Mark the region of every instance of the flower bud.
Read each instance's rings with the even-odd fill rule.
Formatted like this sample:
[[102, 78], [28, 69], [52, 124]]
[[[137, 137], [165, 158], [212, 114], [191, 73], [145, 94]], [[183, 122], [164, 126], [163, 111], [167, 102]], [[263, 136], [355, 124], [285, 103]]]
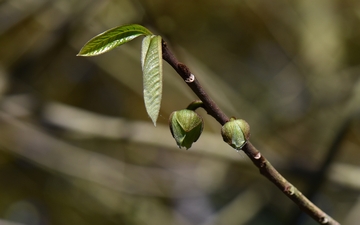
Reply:
[[250, 136], [250, 126], [245, 120], [232, 118], [228, 122], [224, 124], [221, 130], [221, 133], [224, 141], [230, 145], [232, 147], [237, 150], [241, 150], [241, 149], [246, 143]]
[[170, 116], [169, 124], [172, 135], [176, 141], [179, 148], [184, 147], [188, 150], [192, 145], [192, 143], [197, 141], [201, 134], [203, 130], [203, 119], [193, 110], [184, 109], [182, 110], [173, 112]]

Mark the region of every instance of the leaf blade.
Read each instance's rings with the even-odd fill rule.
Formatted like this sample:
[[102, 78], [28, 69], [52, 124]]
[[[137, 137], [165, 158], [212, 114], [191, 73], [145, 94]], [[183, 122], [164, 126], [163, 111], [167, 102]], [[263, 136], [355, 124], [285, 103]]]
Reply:
[[147, 35], [149, 36], [144, 37], [142, 42], [141, 53], [141, 63], [142, 69], [144, 69], [144, 65], [147, 53], [148, 53], [149, 48], [151, 40], [153, 36], [151, 35]]
[[[142, 51], [143, 63], [142, 62], [143, 78], [143, 88], [145, 107], [148, 114], [155, 126], [159, 114], [162, 96], [162, 53], [161, 36], [153, 35], [147, 39], [142, 47], [145, 51]], [[148, 46], [145, 45], [148, 44]]]
[[131, 25], [127, 25], [123, 26], [115, 27], [104, 32], [99, 34], [88, 41], [81, 49], [77, 56], [94, 56], [102, 54], [130, 41], [142, 35], [150, 35], [152, 34], [149, 30], [142, 26], [137, 24], [133, 24]]

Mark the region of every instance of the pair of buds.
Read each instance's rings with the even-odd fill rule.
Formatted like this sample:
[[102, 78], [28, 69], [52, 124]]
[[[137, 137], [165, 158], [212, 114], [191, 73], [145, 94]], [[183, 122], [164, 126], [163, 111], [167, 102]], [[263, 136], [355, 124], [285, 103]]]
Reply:
[[[179, 148], [184, 147], [189, 150], [193, 143], [197, 141], [201, 134], [203, 130], [204, 125], [202, 117], [194, 111], [189, 109], [185, 109], [177, 111], [171, 113], [169, 122], [171, 133], [175, 140]], [[250, 126], [245, 120], [232, 118], [222, 126], [221, 133], [224, 141], [232, 147], [237, 150], [241, 150], [246, 143], [250, 136]]]

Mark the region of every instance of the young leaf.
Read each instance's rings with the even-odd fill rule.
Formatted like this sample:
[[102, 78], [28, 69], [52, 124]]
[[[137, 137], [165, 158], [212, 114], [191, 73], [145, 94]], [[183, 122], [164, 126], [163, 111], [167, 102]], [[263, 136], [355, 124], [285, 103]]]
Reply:
[[151, 40], [153, 37], [153, 35], [149, 35], [145, 37], [144, 37], [142, 41], [141, 56], [141, 65], [143, 69], [144, 67], [145, 60], [150, 44]]
[[149, 35], [143, 39], [141, 56], [143, 75], [143, 85], [144, 99], [146, 110], [149, 116], [152, 120], [155, 126], [159, 114], [161, 102], [162, 94], [162, 51], [161, 36]]
[[132, 25], [127, 25], [113, 28], [106, 31], [94, 37], [85, 44], [77, 55], [78, 56], [95, 56], [104, 53], [132, 40], [139, 36], [144, 35], [151, 35], [152, 33], [147, 29], [140, 25], [134, 24]]

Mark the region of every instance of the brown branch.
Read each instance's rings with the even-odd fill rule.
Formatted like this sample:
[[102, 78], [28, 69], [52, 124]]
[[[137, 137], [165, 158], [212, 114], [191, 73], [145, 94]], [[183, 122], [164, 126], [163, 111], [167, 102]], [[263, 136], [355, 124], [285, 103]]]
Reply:
[[[316, 206], [307, 198], [294, 186], [285, 179], [270, 163], [250, 142], [248, 142], [242, 149], [246, 154], [259, 169], [260, 173], [272, 182], [287, 196], [298, 205], [301, 210], [305, 212], [320, 224], [333, 225], [338, 225], [340, 224]], [[229, 119], [220, 109], [213, 100], [209, 97], [196, 78], [190, 71], [189, 67], [178, 61], [165, 42], [162, 42], [163, 59], [170, 64], [183, 79], [204, 104], [204, 108], [208, 114], [212, 116], [223, 126]]]
[[222, 125], [226, 123], [229, 119], [228, 118], [219, 108], [216, 104], [208, 95], [202, 87], [196, 78], [195, 76], [193, 81], [192, 82], [191, 76], [192, 75], [189, 68], [185, 65], [179, 62], [174, 55], [170, 50], [167, 45], [163, 40], [162, 45], [162, 49], [163, 59], [169, 63], [184, 80], [192, 90], [199, 98], [204, 104], [204, 108], [207, 112], [208, 114], [212, 116]]

